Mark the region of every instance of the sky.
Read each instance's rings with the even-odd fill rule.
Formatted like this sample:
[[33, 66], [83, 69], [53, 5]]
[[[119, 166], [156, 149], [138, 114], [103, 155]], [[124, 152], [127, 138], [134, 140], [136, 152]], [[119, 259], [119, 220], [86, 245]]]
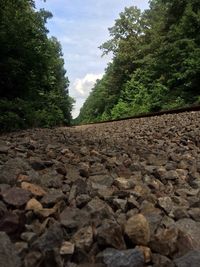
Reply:
[[46, 0], [46, 3], [42, 0], [36, 0], [36, 9], [44, 8], [53, 13], [53, 18], [49, 20], [47, 26], [50, 36], [55, 36], [60, 42], [62, 46], [63, 55], [65, 62], [65, 67], [69, 80], [70, 80], [69, 93], [76, 101], [72, 114], [74, 118], [78, 116], [80, 109], [97, 79], [101, 78], [108, 63], [111, 59], [110, 55], [102, 57], [102, 52], [98, 47], [103, 43], [109, 39], [109, 35], [108, 28], [113, 26], [115, 21], [119, 17], [119, 13], [123, 11], [125, 7], [136, 6], [143, 10], [144, 9], [148, 8], [148, 0]]

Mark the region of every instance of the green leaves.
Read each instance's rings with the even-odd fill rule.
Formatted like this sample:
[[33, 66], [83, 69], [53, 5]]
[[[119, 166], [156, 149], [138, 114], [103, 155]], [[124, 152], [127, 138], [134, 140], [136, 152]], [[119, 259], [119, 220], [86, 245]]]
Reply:
[[115, 25], [109, 29], [110, 39], [101, 46], [103, 54], [113, 53], [113, 60], [107, 68], [104, 77], [94, 88], [80, 112], [79, 121], [93, 121], [124, 117], [140, 113], [180, 107], [199, 102], [200, 88], [199, 90], [200, 78], [200, 4], [199, 0], [150, 0], [150, 8], [142, 13], [135, 7], [125, 8], [124, 12], [120, 13], [119, 18], [115, 21]]
[[[71, 113], [73, 102], [69, 96], [67, 89], [69, 85], [68, 79], [65, 75], [64, 62], [61, 47], [58, 41], [53, 37], [49, 39], [47, 35], [48, 31], [45, 25], [48, 19], [52, 17], [51, 13], [44, 10], [36, 11], [34, 1], [28, 0], [21, 0], [15, 1], [5, 0], [0, 2], [0, 90], [0, 97], [4, 100], [0, 104], [0, 120], [2, 123], [2, 130], [14, 129], [10, 123], [14, 117], [17, 122], [14, 128], [22, 128], [36, 126], [51, 126], [60, 125], [64, 123], [70, 123], [71, 117]], [[20, 113], [17, 107], [17, 103], [23, 112]], [[28, 118], [25, 114], [27, 113], [31, 115]], [[16, 107], [13, 110], [12, 106]]]

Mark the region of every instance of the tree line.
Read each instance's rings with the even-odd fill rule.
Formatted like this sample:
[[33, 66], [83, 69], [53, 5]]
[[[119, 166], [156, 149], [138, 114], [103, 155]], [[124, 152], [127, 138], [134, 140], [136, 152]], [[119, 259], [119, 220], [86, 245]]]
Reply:
[[75, 122], [80, 123], [100, 121], [130, 116], [140, 113], [164, 110], [191, 105], [200, 104], [200, 0], [151, 0], [149, 8], [143, 12], [135, 6], [127, 8], [120, 14], [113, 27], [109, 28], [110, 39], [100, 46], [104, 55], [110, 53], [113, 55], [112, 62], [108, 64], [102, 79], [97, 81], [89, 96], [82, 107], [79, 115]]
[[52, 17], [51, 13], [44, 10], [37, 11], [33, 0], [5, 0], [0, 2], [0, 131], [15, 130], [30, 127], [49, 127], [57, 125], [69, 124], [71, 119], [71, 112], [74, 100], [69, 95], [68, 91], [69, 81], [66, 75], [61, 47], [56, 38], [52, 37], [48, 37], [48, 31], [45, 25], [48, 19]]

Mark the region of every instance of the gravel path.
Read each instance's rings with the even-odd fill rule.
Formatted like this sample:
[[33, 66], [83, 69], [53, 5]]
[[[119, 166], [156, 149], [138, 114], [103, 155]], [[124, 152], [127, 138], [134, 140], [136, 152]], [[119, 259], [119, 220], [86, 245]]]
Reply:
[[53, 129], [36, 129], [1, 135], [0, 140], [0, 267], [16, 267], [20, 266], [29, 267], [74, 267], [78, 266], [87, 267], [141, 267], [145, 266], [164, 267], [199, 267], [200, 257], [200, 112], [185, 113], [99, 124]]

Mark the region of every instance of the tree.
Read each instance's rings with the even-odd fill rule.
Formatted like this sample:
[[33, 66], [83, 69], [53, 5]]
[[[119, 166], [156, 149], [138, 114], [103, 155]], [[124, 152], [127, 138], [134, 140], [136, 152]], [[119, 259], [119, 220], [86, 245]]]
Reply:
[[[197, 0], [151, 0], [149, 9], [142, 12], [135, 7], [125, 8], [124, 12], [120, 13], [119, 18], [115, 21], [115, 25], [109, 29], [111, 39], [100, 46], [104, 54], [113, 53], [113, 59], [105, 71], [105, 75], [99, 83], [102, 86], [96, 85], [81, 110], [79, 118], [88, 118], [92, 121], [97, 120], [103, 120], [109, 118], [118, 118], [122, 116], [129, 116], [143, 112], [156, 111], [184, 106], [199, 103], [200, 95], [200, 91], [199, 87], [200, 81], [200, 2]], [[101, 109], [97, 108], [99, 105], [96, 96], [101, 100]], [[99, 112], [95, 115], [91, 115], [96, 108]], [[84, 116], [87, 109], [87, 117]], [[93, 106], [88, 104], [93, 102]]]
[[[65, 122], [70, 123], [71, 112], [73, 101], [69, 96], [67, 90], [69, 83], [68, 79], [65, 75], [64, 63], [60, 44], [54, 37], [48, 38], [48, 31], [45, 25], [48, 19], [52, 17], [51, 13], [44, 10], [36, 11], [34, 1], [28, 0], [20, 0], [16, 1], [10, 0], [0, 1], [0, 71], [0, 95], [1, 99], [0, 106], [0, 120], [2, 128], [7, 130], [35, 126], [51, 126], [64, 123]], [[12, 118], [17, 118], [18, 124], [13, 124], [19, 126], [12, 126]]]

